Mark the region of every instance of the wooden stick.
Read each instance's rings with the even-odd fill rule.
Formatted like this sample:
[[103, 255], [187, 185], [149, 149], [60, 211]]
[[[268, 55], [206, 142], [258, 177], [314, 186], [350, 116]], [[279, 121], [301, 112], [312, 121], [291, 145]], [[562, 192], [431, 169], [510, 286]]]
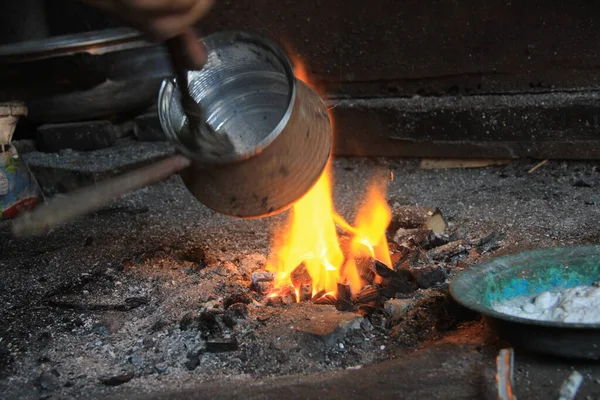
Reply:
[[541, 161], [528, 171], [528, 173], [531, 173], [535, 171], [549, 162], [548, 161], [547, 159], [542, 161]]
[[100, 183], [97, 185], [81, 189], [64, 198], [57, 199], [32, 211], [16, 219], [12, 226], [13, 234], [17, 236], [26, 236], [39, 235], [70, 220], [91, 212], [96, 211], [120, 196], [162, 180], [177, 172], [187, 168], [192, 162], [183, 155], [175, 155], [150, 165]]

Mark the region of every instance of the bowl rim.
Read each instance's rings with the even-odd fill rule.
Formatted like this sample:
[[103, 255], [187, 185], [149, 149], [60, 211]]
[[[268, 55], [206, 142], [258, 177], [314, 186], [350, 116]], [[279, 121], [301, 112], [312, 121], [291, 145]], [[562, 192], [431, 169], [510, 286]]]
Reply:
[[572, 245], [568, 246], [549, 247], [530, 250], [502, 256], [471, 266], [461, 272], [450, 281], [449, 287], [449, 291], [451, 295], [458, 303], [467, 308], [477, 312], [484, 316], [508, 322], [545, 327], [563, 328], [583, 330], [584, 329], [600, 329], [600, 323], [587, 324], [585, 323], [570, 323], [555, 321], [551, 321], [537, 320], [514, 316], [496, 311], [489, 307], [484, 306], [479, 303], [475, 303], [470, 300], [462, 288], [470, 284], [469, 278], [477, 275], [490, 274], [494, 273], [498, 268], [513, 264], [524, 256], [545, 256], [550, 251], [560, 254], [566, 254], [576, 251], [580, 251], [592, 253], [600, 255], [600, 245]]
[[252, 32], [242, 31], [221, 31], [207, 36], [200, 39], [206, 47], [209, 54], [220, 47], [229, 45], [233, 43], [247, 43], [261, 47], [273, 54], [281, 65], [287, 78], [288, 92], [286, 110], [276, 126], [255, 146], [248, 151], [240, 152], [210, 160], [199, 158], [198, 154], [181, 143], [168, 115], [171, 111], [171, 99], [179, 91], [174, 77], [162, 81], [158, 96], [158, 114], [160, 123], [165, 133], [183, 154], [201, 163], [208, 164], [226, 164], [246, 160], [259, 154], [277, 138], [286, 127], [292, 115], [296, 101], [297, 83], [292, 64], [282, 47], [266, 37]]

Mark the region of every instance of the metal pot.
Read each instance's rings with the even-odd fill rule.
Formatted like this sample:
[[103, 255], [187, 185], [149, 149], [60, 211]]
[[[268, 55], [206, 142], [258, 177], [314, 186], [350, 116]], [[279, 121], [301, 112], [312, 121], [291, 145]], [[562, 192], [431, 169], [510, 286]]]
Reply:
[[332, 147], [332, 129], [326, 107], [320, 97], [308, 86], [295, 78], [291, 64], [287, 56], [276, 44], [253, 34], [238, 32], [224, 32], [211, 35], [203, 39], [208, 51], [208, 62], [202, 70], [187, 72], [191, 96], [202, 105], [209, 125], [218, 132], [226, 132], [236, 148], [235, 155], [211, 164], [198, 159], [194, 150], [183, 144], [180, 133], [187, 122], [180, 104], [178, 88], [173, 80], [164, 80], [158, 100], [159, 117], [165, 134], [178, 145], [180, 151], [196, 161], [194, 165], [181, 173], [184, 182], [190, 192], [202, 203], [219, 213], [242, 218], [266, 217], [285, 210], [311, 189], [325, 169]]

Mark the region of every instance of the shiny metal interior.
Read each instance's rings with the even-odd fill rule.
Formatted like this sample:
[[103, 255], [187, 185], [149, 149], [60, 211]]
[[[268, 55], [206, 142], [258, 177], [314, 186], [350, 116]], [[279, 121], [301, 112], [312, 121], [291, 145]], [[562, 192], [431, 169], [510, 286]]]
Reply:
[[[217, 133], [228, 135], [235, 148], [235, 154], [223, 158], [220, 162], [230, 162], [246, 159], [259, 153], [275, 139], [287, 124], [293, 108], [296, 90], [296, 83], [291, 64], [283, 51], [276, 45], [261, 37], [246, 33], [236, 32], [222, 32], [203, 38], [208, 51], [208, 61], [202, 70], [188, 72], [189, 87], [192, 97], [201, 104], [205, 112], [207, 122]], [[200, 161], [188, 142], [184, 142], [182, 131], [187, 122], [180, 101], [180, 93], [174, 80], [170, 79], [164, 81], [159, 94], [158, 105], [160, 122], [166, 135], [179, 144], [183, 153]]]

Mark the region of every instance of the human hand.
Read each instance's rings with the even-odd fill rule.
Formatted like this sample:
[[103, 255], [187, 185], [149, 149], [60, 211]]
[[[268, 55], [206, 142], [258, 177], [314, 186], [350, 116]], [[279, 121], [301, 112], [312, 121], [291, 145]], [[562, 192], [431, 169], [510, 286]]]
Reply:
[[162, 41], [178, 37], [184, 41], [189, 59], [190, 69], [199, 69], [206, 61], [206, 49], [198, 41], [192, 27], [195, 23], [207, 14], [213, 5], [214, 0], [80, 0], [83, 2], [112, 13], [133, 27], [141, 31], [154, 40]]

